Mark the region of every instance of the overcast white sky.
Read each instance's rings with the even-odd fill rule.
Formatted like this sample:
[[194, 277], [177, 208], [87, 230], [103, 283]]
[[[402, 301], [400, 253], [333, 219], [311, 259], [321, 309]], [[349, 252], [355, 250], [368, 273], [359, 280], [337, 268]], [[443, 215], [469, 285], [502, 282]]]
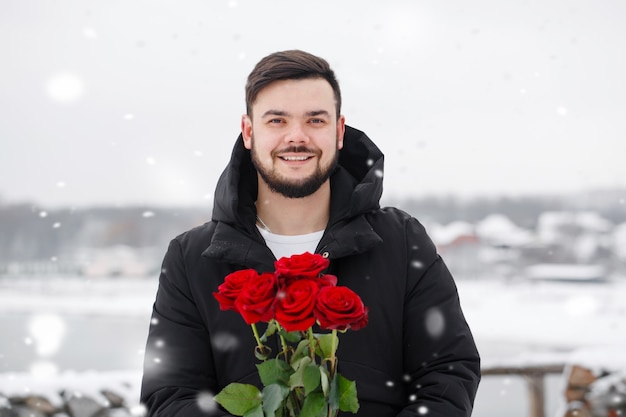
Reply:
[[246, 76], [259, 59], [272, 51], [299, 48], [325, 57], [337, 72], [343, 91], [347, 123], [367, 132], [386, 154], [385, 195], [482, 195], [548, 193], [626, 186], [626, 2], [619, 0], [451, 0], [397, 1], [321, 0], [316, 2], [244, 0], [219, 1], [109, 0], [2, 0], [0, 8], [0, 202], [32, 201], [43, 205], [138, 204], [207, 205], [239, 131], [240, 116], [244, 111], [243, 88]]

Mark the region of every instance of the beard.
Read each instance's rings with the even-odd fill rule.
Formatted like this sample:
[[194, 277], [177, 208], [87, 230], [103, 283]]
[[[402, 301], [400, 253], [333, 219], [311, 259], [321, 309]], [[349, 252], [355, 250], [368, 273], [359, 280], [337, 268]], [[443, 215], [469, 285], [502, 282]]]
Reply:
[[[288, 198], [301, 198], [306, 197], [316, 192], [331, 176], [338, 164], [339, 152], [337, 148], [331, 161], [324, 167], [318, 163], [316, 170], [309, 176], [305, 178], [295, 180], [283, 177], [272, 168], [267, 170], [261, 162], [255, 149], [254, 140], [252, 137], [251, 158], [252, 162], [257, 172], [268, 186], [271, 191], [278, 193]], [[283, 149], [282, 152], [290, 152], [294, 153], [301, 152], [313, 153], [319, 155], [319, 153], [302, 146]]]

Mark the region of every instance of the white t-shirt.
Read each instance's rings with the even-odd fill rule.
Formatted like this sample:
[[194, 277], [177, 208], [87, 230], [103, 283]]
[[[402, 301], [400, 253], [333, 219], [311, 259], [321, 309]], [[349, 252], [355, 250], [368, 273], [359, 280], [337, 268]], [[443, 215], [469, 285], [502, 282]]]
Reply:
[[302, 235], [291, 236], [274, 234], [257, 225], [261, 233], [265, 240], [268, 247], [273, 252], [276, 259], [280, 259], [282, 257], [289, 257], [295, 254], [301, 254], [307, 252], [314, 253], [323, 235], [324, 231], [320, 231]]

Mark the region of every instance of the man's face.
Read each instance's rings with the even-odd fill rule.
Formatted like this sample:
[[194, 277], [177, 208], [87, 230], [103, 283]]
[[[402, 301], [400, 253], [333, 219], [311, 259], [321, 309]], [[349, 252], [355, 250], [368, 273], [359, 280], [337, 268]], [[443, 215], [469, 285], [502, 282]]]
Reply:
[[338, 152], [343, 146], [343, 139], [345, 124], [343, 116], [337, 119], [334, 93], [329, 83], [325, 79], [284, 80], [273, 82], [260, 91], [252, 107], [252, 116], [244, 115], [242, 119], [242, 130], [245, 147], [251, 151], [252, 161], [261, 177], [271, 190], [290, 198], [301, 198], [314, 193], [327, 181], [337, 162]]

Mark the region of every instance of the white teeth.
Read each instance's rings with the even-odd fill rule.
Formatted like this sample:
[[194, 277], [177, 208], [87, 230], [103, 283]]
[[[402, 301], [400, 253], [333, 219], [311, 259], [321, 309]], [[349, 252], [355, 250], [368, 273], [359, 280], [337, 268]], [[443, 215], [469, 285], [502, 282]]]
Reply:
[[310, 157], [306, 156], [283, 156], [282, 159], [289, 161], [303, 161], [308, 159]]

